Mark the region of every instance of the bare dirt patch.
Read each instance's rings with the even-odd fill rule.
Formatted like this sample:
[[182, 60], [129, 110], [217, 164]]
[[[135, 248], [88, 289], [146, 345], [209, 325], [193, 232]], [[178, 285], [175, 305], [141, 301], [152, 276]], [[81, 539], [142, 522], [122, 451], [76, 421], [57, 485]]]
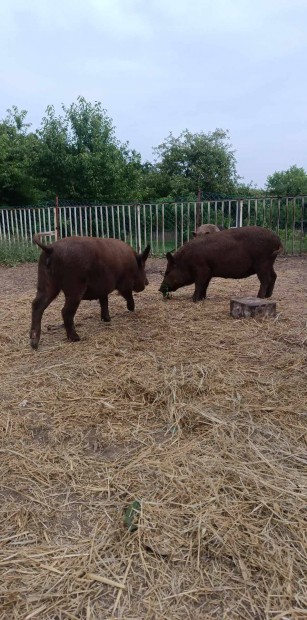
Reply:
[[[30, 350], [28, 339], [31, 301], [35, 293], [37, 265], [0, 269], [0, 514], [1, 520], [0, 557], [0, 620], [36, 617], [42, 620], [123, 618], [132, 619], [301, 619], [306, 617], [307, 393], [307, 258], [279, 258], [276, 267], [278, 276], [273, 298], [277, 301], [277, 319], [236, 321], [229, 316], [229, 297], [256, 295], [259, 283], [255, 277], [242, 281], [215, 280], [210, 284], [207, 301], [195, 305], [191, 301], [192, 289], [183, 289], [164, 302], [157, 290], [166, 263], [150, 259], [148, 289], [136, 297], [136, 313], [127, 312], [124, 301], [114, 293], [110, 300], [111, 325], [100, 323], [98, 302], [83, 302], [76, 316], [81, 343], [68, 343], [61, 327], [61, 297], [44, 314], [42, 339], [37, 352]], [[125, 508], [136, 500], [141, 504], [137, 530], [130, 533], [124, 523]]]

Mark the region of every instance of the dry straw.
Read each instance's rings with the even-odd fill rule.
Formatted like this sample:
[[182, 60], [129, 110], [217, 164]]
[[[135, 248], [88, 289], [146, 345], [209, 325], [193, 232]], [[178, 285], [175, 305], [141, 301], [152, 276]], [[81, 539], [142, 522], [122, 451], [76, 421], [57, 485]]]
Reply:
[[[74, 344], [67, 343], [60, 322], [61, 299], [53, 303], [44, 316], [41, 346], [36, 353], [28, 345], [30, 302], [34, 294], [36, 267], [1, 269], [0, 314], [1, 469], [0, 620], [133, 619], [299, 620], [307, 618], [307, 387], [307, 268], [306, 257], [277, 260], [277, 319], [236, 321], [229, 317], [229, 297], [256, 293], [256, 278], [238, 282], [217, 280], [210, 285], [208, 301], [194, 306], [187, 288], [163, 302], [157, 290], [163, 264], [151, 261], [150, 287], [136, 298], [136, 314], [128, 314], [122, 299], [113, 294], [110, 301], [112, 324], [100, 324], [98, 304], [84, 302], [77, 314], [77, 325], [82, 341]], [[140, 506], [137, 529], [130, 533], [124, 523], [125, 510], [137, 500]]]

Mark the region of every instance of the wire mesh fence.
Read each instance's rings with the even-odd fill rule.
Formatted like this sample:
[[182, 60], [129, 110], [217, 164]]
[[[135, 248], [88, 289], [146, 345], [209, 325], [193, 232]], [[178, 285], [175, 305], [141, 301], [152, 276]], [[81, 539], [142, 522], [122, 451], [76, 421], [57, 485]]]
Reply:
[[52, 205], [17, 208], [0, 208], [0, 244], [30, 244], [34, 235], [39, 233], [48, 241], [73, 235], [118, 238], [128, 243], [138, 251], [150, 243], [153, 255], [163, 255], [166, 251], [176, 249], [191, 238], [197, 227], [204, 223], [213, 223], [227, 228], [251, 225], [264, 226], [276, 231], [281, 237], [286, 252], [291, 254], [307, 252], [307, 196], [290, 197], [207, 200], [199, 202], [172, 202], [168, 203], [112, 205], [86, 204], [76, 204], [70, 201], [58, 200]]

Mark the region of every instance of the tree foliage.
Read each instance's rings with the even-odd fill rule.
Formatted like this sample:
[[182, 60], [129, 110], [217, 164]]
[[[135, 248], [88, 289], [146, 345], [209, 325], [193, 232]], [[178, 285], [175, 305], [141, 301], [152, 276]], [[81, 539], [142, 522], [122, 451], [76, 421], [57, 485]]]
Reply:
[[155, 149], [157, 159], [156, 170], [161, 174], [165, 184], [165, 192], [174, 198], [178, 196], [192, 194], [196, 195], [199, 187], [206, 193], [232, 193], [235, 189], [238, 178], [234, 153], [230, 144], [228, 132], [221, 129], [206, 134], [202, 132], [194, 134], [185, 129], [177, 138], [170, 134], [166, 140]]
[[80, 96], [77, 101], [68, 107], [62, 106], [63, 115], [56, 116], [53, 106], [48, 107], [39, 132], [42, 148], [39, 162], [45, 191], [49, 191], [76, 200], [82, 200], [111, 202], [123, 200], [132, 200], [136, 198], [140, 169], [140, 157], [135, 151], [130, 151], [127, 144], [121, 145], [115, 136], [115, 130], [111, 120], [99, 102], [92, 104]]
[[36, 201], [40, 199], [40, 194], [37, 188], [36, 180], [33, 175], [33, 163], [36, 159], [40, 145], [37, 135], [28, 132], [29, 125], [25, 123], [26, 115], [26, 111], [20, 111], [14, 106], [8, 113], [6, 117], [0, 124], [0, 204], [18, 205]]
[[276, 171], [273, 175], [268, 176], [266, 184], [267, 189], [272, 195], [283, 196], [288, 196], [307, 195], [307, 175], [304, 169], [294, 165], [285, 171]]
[[[176, 138], [171, 132], [163, 143], [154, 149], [156, 159], [154, 163], [142, 162], [141, 155], [130, 147], [128, 143], [122, 143], [117, 139], [113, 122], [99, 102], [92, 103], [80, 96], [77, 101], [68, 106], [63, 105], [59, 114], [52, 105], [48, 106], [39, 128], [34, 132], [27, 120], [27, 112], [14, 106], [0, 123], [0, 205], [24, 205], [54, 199], [55, 195], [78, 202], [85, 201], [91, 202], [112, 203], [194, 200], [200, 187], [204, 196], [214, 199], [230, 196], [257, 195], [251, 185], [241, 185], [237, 172], [235, 155], [230, 142], [228, 132], [220, 129], [207, 133], [192, 133], [186, 129]], [[275, 173], [267, 178], [267, 191], [278, 195], [307, 193], [307, 176], [304, 169], [292, 166], [289, 170]]]

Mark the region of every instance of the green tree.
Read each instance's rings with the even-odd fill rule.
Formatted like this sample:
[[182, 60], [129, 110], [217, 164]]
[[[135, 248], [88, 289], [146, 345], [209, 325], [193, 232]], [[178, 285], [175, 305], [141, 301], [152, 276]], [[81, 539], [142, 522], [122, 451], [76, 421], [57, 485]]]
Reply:
[[285, 171], [278, 171], [267, 177], [266, 187], [268, 192], [273, 195], [282, 196], [288, 196], [307, 195], [307, 175], [304, 169], [294, 165]]
[[42, 143], [41, 158], [39, 164], [42, 185], [45, 191], [59, 194], [64, 197], [76, 200], [86, 199], [90, 201], [116, 202], [120, 201], [137, 200], [140, 193], [141, 164], [139, 155], [134, 151], [130, 151], [127, 144], [122, 145], [116, 138], [114, 128], [111, 120], [99, 102], [92, 104], [86, 101], [83, 97], [79, 97], [77, 101], [68, 107], [62, 106], [63, 115], [56, 116], [53, 106], [49, 106], [43, 119], [41, 128], [38, 133]]
[[6, 118], [0, 122], [0, 205], [24, 205], [36, 202], [42, 197], [37, 187], [35, 176], [34, 163], [37, 159], [40, 146], [38, 137], [34, 133], [29, 132], [30, 124], [26, 123], [27, 112], [24, 110], [19, 111], [17, 107], [13, 106], [8, 112]]
[[199, 187], [206, 193], [234, 193], [238, 177], [236, 169], [236, 160], [229, 139], [228, 132], [221, 129], [206, 134], [202, 132], [194, 134], [185, 129], [177, 138], [170, 134], [165, 141], [154, 150], [157, 156], [156, 171], [162, 175], [164, 193], [173, 198], [192, 194], [196, 195]]

